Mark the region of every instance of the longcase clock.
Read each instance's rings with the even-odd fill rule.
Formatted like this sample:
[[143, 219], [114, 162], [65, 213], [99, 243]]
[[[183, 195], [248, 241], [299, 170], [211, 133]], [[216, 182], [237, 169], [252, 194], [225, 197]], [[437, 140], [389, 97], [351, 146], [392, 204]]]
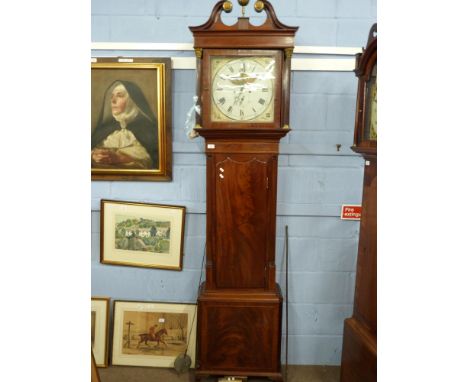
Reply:
[[[277, 18], [269, 1], [255, 1], [255, 11], [266, 13], [266, 21], [260, 26], [253, 26], [247, 17], [239, 17], [236, 24], [229, 26], [224, 24], [221, 18], [223, 12], [230, 12], [233, 6], [230, 1], [219, 1], [214, 7], [209, 19], [205, 24], [190, 28], [194, 36], [194, 46], [197, 57], [197, 92], [200, 100], [201, 114], [198, 118], [196, 131], [204, 138], [207, 164], [207, 241], [206, 282], [200, 287], [198, 299], [198, 350], [196, 376], [197, 380], [207, 376], [261, 376], [282, 382], [281, 365], [281, 333], [282, 293], [276, 281], [275, 250], [277, 174], [279, 140], [289, 132], [290, 67], [295, 35], [298, 28], [284, 25]], [[243, 13], [248, 0], [239, 0]]]
[[354, 306], [352, 317], [345, 320], [344, 326], [342, 360], [341, 365], [341, 382], [377, 382], [377, 35], [377, 24], [371, 28], [366, 49], [363, 53], [357, 55], [357, 64], [355, 72], [359, 79], [358, 84], [357, 103], [354, 144], [353, 150], [363, 156], [365, 160], [362, 211], [358, 252]]

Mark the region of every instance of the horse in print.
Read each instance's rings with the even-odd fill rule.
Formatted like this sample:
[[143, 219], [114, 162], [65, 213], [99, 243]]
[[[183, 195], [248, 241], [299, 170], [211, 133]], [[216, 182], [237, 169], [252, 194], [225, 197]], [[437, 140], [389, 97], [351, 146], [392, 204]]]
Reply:
[[151, 327], [148, 333], [139, 334], [140, 338], [140, 340], [137, 346], [137, 348], [139, 348], [141, 343], [145, 342], [145, 345], [148, 345], [148, 341], [155, 342], [156, 342], [156, 347], [158, 347], [161, 343], [165, 345], [167, 348], [167, 345], [163, 339], [163, 336], [168, 334], [166, 329], [165, 328], [161, 329], [155, 333], [154, 332], [154, 327]]

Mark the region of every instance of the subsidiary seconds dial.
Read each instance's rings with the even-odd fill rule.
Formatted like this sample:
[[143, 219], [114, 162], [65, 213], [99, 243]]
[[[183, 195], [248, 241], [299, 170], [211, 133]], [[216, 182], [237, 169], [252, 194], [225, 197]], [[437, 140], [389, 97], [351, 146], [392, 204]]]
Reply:
[[229, 57], [213, 57], [212, 62], [212, 121], [229, 122], [272, 122], [274, 115], [275, 74], [275, 59], [271, 57], [245, 57], [233, 59]]

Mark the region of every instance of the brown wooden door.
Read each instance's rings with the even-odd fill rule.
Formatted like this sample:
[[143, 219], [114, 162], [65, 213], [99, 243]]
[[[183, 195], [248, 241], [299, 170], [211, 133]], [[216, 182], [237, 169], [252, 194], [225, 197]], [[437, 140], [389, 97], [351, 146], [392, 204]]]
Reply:
[[269, 158], [254, 156], [250, 154], [233, 154], [229, 155], [216, 155], [215, 166], [215, 201], [216, 205], [215, 228], [215, 253], [214, 260], [216, 284], [218, 288], [265, 288], [267, 281], [266, 269], [267, 261], [267, 229], [269, 225], [268, 190], [269, 175], [271, 168]]

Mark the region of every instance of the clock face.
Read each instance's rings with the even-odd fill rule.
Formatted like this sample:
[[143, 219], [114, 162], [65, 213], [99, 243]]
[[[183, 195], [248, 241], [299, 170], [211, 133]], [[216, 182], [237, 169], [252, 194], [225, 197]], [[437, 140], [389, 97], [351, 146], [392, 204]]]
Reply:
[[372, 140], [377, 140], [377, 66], [375, 65], [372, 72], [371, 76], [367, 84], [366, 107], [366, 114], [365, 131], [364, 135], [365, 139]]
[[371, 102], [370, 127], [370, 131], [369, 138], [375, 140], [377, 139], [377, 81], [376, 81], [371, 89]]
[[266, 123], [273, 122], [274, 116], [275, 74], [275, 59], [271, 57], [242, 57], [238, 58], [226, 57], [213, 57], [211, 61], [212, 84], [211, 95], [211, 120], [215, 122], [229, 122], [240, 123], [253, 122]]

